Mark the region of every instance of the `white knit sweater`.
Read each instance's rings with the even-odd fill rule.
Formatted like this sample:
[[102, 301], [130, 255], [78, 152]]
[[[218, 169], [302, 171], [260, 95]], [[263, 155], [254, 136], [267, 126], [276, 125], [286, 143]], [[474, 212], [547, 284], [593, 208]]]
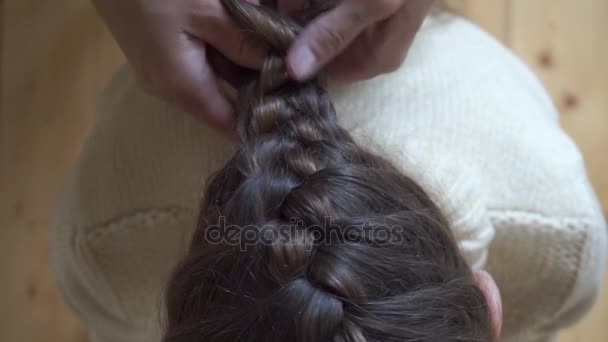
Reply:
[[[504, 311], [504, 341], [549, 341], [559, 329], [579, 319], [591, 306], [601, 285], [606, 257], [605, 223], [598, 202], [588, 182], [581, 153], [559, 126], [557, 113], [541, 84], [520, 61], [485, 33], [461, 18], [433, 17], [426, 22], [404, 66], [398, 72], [332, 92], [342, 125], [364, 144], [391, 158], [426, 189], [443, 209], [452, 224], [464, 254], [474, 268], [485, 268], [493, 274], [502, 292]], [[191, 117], [164, 103], [150, 97], [137, 88], [132, 72], [127, 67], [120, 71], [100, 98], [96, 123], [59, 202], [53, 238], [53, 262], [57, 280], [66, 301], [87, 324], [95, 342], [158, 341], [160, 334], [159, 311], [163, 286], [173, 265], [183, 254], [194, 226], [199, 198], [205, 178], [229, 158], [233, 145]]]

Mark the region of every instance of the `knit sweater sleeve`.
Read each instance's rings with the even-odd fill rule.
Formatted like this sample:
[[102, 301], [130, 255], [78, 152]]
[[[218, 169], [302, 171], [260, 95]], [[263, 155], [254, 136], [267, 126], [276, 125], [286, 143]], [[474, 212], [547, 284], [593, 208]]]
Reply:
[[198, 202], [207, 176], [221, 166], [230, 155], [232, 145], [190, 116], [176, 112], [172, 107], [145, 94], [137, 87], [133, 73], [127, 68], [122, 68], [99, 97], [95, 125], [83, 147], [80, 158], [66, 179], [56, 210], [52, 238], [53, 267], [58, 286], [66, 302], [86, 324], [94, 342], [132, 342], [160, 340], [160, 323], [158, 315], [163, 288], [169, 273], [185, 250], [195, 226]]
[[516, 211], [490, 212], [491, 220], [496, 228], [496, 239], [491, 248], [487, 267], [501, 286], [501, 293], [505, 315], [503, 325], [509, 341], [543, 340], [544, 336], [550, 336], [576, 322], [587, 313], [595, 301], [602, 285], [606, 256], [606, 228], [602, 215], [585, 217], [548, 217], [535, 213]]
[[159, 208], [139, 211], [98, 225], [87, 227], [73, 227], [58, 225], [55, 230], [55, 244], [54, 257], [56, 276], [60, 290], [66, 302], [87, 325], [92, 342], [134, 342], [159, 340], [161, 323], [162, 290], [176, 261], [184, 250], [189, 234], [186, 228], [194, 225], [194, 214], [192, 210], [179, 208]]
[[[550, 316], [539, 329], [541, 331], [554, 331], [568, 326], [573, 324], [585, 315], [591, 308], [596, 301], [599, 294], [603, 286], [603, 280], [605, 273], [608, 247], [607, 243], [606, 226], [606, 221], [599, 212], [595, 212], [598, 214], [577, 220], [571, 229], [578, 230], [582, 238], [581, 252], [577, 255], [576, 264], [570, 265], [578, 268], [571, 282], [567, 295], [559, 308], [553, 313], [553, 317]], [[556, 323], [561, 325], [553, 325]]]

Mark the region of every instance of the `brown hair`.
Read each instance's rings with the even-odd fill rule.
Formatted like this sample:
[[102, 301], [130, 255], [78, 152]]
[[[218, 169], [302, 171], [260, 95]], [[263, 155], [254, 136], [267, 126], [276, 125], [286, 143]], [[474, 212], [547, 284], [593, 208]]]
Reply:
[[166, 329], [163, 342], [202, 341], [357, 341], [490, 341], [492, 334], [488, 309], [483, 293], [474, 283], [472, 272], [460, 254], [445, 218], [423, 190], [388, 161], [356, 144], [348, 132], [338, 126], [332, 102], [318, 80], [301, 83], [288, 81], [283, 60], [288, 47], [300, 29], [299, 24], [278, 14], [266, 6], [257, 6], [238, 0], [222, 0], [223, 5], [243, 29], [251, 32], [269, 46], [269, 55], [256, 80], [243, 85], [239, 93], [237, 132], [241, 143], [229, 162], [209, 181], [203, 200], [199, 223], [187, 255], [176, 268], [166, 290]]

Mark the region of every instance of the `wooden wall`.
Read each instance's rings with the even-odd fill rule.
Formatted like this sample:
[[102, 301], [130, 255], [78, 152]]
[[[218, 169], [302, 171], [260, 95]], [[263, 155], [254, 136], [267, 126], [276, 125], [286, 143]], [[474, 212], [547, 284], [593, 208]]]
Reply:
[[[81, 143], [91, 123], [91, 112], [94, 98], [122, 58], [86, 0], [0, 0], [0, 68], [1, 72], [0, 157], [0, 292], [0, 341], [86, 341], [85, 331], [64, 306], [55, 289], [49, 267], [48, 226], [55, 196], [63, 176], [78, 152]], [[608, 212], [608, 5], [607, 0], [447, 0], [452, 7], [478, 23], [514, 49], [516, 53], [532, 66], [545, 82], [561, 111], [564, 125], [585, 153], [589, 172], [605, 208]], [[562, 335], [561, 342], [600, 342], [608, 340], [608, 299], [606, 295], [585, 320]]]
[[0, 120], [0, 272], [4, 280], [0, 281], [0, 341], [12, 342], [65, 341], [86, 341], [84, 329], [65, 307], [54, 286], [52, 275], [49, 269], [48, 226], [55, 196], [68, 166], [74, 159], [91, 123], [91, 110], [96, 95], [122, 58], [86, 0], [5, 0], [2, 19], [3, 43], [1, 62], [2, 70], [2, 98]]

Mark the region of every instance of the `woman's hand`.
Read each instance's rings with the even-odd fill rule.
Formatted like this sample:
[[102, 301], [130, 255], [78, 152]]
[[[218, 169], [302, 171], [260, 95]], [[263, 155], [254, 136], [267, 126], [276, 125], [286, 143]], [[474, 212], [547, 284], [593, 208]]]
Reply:
[[[211, 46], [238, 65], [249, 68], [257, 68], [262, 64], [265, 54], [261, 47], [251, 42], [229, 17], [218, 0], [93, 0], [100, 13], [135, 71], [140, 84], [150, 93], [166, 100], [201, 118], [209, 124], [226, 132], [230, 132], [234, 118], [231, 105], [220, 90], [216, 76], [209, 63], [207, 51]], [[288, 55], [288, 65], [292, 78], [303, 80], [311, 76], [327, 64], [332, 81], [347, 82], [370, 78], [380, 74], [392, 71], [400, 66], [414, 37], [431, 5], [432, 0], [342, 0], [336, 8], [314, 20], [300, 35]], [[293, 9], [307, 0], [278, 0], [280, 6]], [[247, 0], [254, 3], [259, 0]]]
[[[433, 4], [433, 0], [342, 0], [335, 8], [312, 21], [302, 32], [290, 50], [288, 56], [288, 67], [292, 78], [303, 80], [309, 78], [326, 65], [331, 80], [335, 83], [343, 83], [366, 79], [398, 69], [402, 64], [418, 30]], [[297, 10], [308, 0], [279, 0], [280, 8], [286, 12]]]
[[230, 132], [233, 121], [232, 107], [220, 90], [216, 76], [208, 61], [206, 51], [211, 46], [238, 65], [250, 68], [257, 68], [263, 63], [264, 53], [259, 46], [248, 44], [241, 30], [230, 19], [218, 0], [93, 0], [100, 13], [135, 71], [139, 82], [148, 92], [176, 105], [201, 118], [209, 124], [226, 132]]

